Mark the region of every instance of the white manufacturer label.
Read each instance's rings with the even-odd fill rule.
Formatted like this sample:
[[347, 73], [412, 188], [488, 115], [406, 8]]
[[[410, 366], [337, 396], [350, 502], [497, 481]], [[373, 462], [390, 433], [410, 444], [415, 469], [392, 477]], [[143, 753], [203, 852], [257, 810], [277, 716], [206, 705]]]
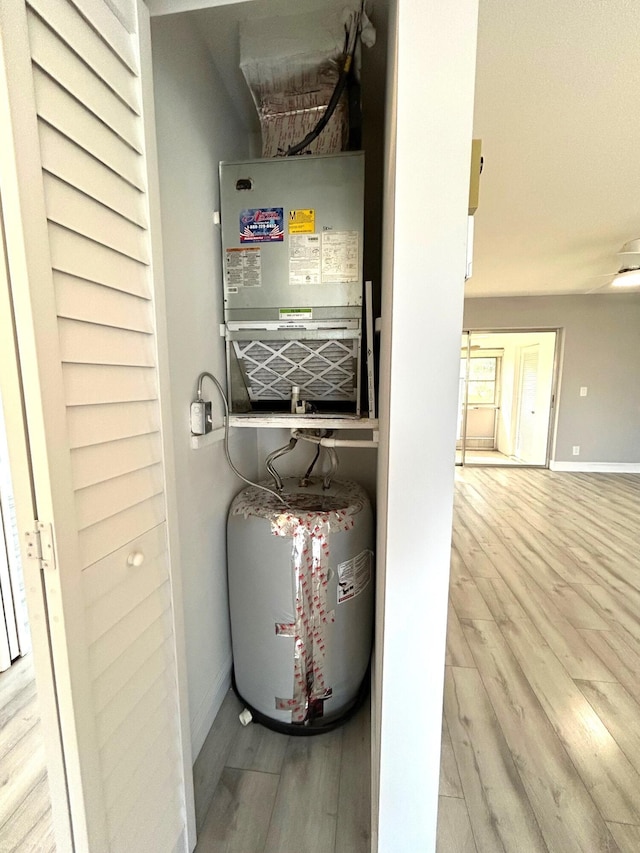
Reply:
[[359, 236], [357, 231], [346, 231], [344, 232], [323, 232], [322, 237], [322, 282], [353, 282], [358, 281], [359, 261]]
[[237, 289], [241, 287], [258, 287], [262, 286], [261, 269], [261, 250], [258, 246], [250, 248], [226, 248], [226, 289], [228, 293], [237, 293]]
[[289, 234], [289, 285], [308, 285], [319, 284], [321, 280], [321, 240], [319, 234]]
[[339, 604], [354, 598], [363, 591], [371, 580], [373, 551], [365, 550], [358, 555], [349, 560], [339, 564], [337, 568], [338, 576], [337, 600]]

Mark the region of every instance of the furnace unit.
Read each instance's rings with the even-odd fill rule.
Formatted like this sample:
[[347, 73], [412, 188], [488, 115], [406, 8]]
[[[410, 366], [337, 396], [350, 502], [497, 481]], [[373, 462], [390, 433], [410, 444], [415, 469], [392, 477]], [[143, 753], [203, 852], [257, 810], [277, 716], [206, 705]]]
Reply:
[[364, 155], [361, 151], [322, 156], [307, 156], [222, 163], [220, 167], [226, 352], [231, 412], [277, 412], [360, 413], [360, 368], [362, 333]]

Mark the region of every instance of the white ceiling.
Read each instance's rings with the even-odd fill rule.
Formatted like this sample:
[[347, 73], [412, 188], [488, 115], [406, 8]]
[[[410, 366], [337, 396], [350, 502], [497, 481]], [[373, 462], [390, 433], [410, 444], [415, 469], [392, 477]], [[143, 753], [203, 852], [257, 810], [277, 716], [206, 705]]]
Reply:
[[[480, 0], [476, 100], [474, 135], [483, 139], [484, 168], [476, 217], [473, 277], [466, 285], [466, 296], [528, 295], [606, 292], [611, 279], [599, 276], [617, 271], [616, 253], [625, 242], [640, 235], [640, 19], [637, 0]], [[230, 0], [147, 0], [153, 15], [205, 6], [209, 2], [219, 7], [193, 13], [196, 23], [207, 42], [232, 100], [249, 131], [257, 128], [254, 107], [239, 68], [238, 29], [242, 18], [306, 12], [312, 9], [342, 9], [346, 0], [255, 0], [227, 5]], [[376, 6], [385, 5], [388, 0], [370, 0], [375, 24]]]
[[474, 136], [482, 138], [485, 162], [476, 221], [473, 278], [467, 283], [466, 296], [581, 293], [608, 286], [608, 279], [596, 276], [617, 271], [615, 254], [625, 242], [640, 235], [640, 15], [636, 0], [540, 0], [531, 2], [480, 0], [480, 10]]

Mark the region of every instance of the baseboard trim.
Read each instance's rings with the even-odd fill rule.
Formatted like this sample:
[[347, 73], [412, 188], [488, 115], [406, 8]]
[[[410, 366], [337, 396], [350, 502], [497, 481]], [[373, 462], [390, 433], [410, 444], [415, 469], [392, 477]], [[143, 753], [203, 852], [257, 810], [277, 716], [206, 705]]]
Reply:
[[580, 462], [550, 461], [549, 466], [551, 471], [559, 472], [604, 473], [640, 473], [640, 463], [622, 463]]
[[231, 685], [232, 658], [230, 654], [221, 668], [220, 672], [203, 699], [191, 723], [192, 741], [192, 754], [195, 758], [199, 753], [213, 724], [214, 720]]

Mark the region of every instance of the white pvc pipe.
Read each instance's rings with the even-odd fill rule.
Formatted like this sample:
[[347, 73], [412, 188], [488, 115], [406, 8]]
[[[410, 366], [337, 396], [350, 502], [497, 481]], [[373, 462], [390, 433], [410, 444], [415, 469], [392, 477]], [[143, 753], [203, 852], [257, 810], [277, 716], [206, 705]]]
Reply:
[[299, 430], [294, 430], [292, 434], [294, 438], [306, 441], [326, 447], [330, 448], [341, 447], [364, 448], [372, 448], [378, 446], [378, 438], [368, 439], [338, 439], [331, 437], [321, 437], [308, 435]]

